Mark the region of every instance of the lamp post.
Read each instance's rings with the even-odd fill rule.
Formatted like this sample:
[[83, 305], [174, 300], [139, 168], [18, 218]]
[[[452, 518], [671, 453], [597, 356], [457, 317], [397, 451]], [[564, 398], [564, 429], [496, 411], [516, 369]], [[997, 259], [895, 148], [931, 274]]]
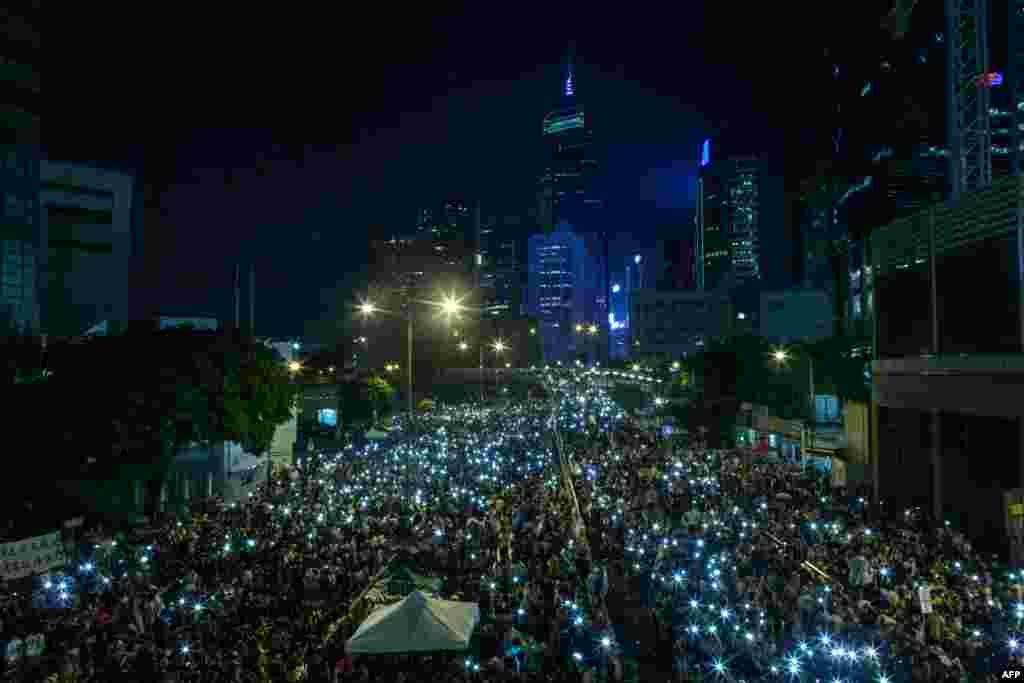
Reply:
[[599, 331], [599, 329], [597, 325], [593, 323], [577, 323], [575, 326], [575, 330], [577, 334], [589, 336], [591, 339], [595, 339]]
[[[413, 337], [414, 333], [412, 309], [411, 305], [404, 315], [407, 325], [407, 381], [408, 407], [410, 423], [414, 416], [413, 379]], [[460, 302], [452, 296], [447, 296], [442, 302], [423, 302], [440, 308], [441, 312], [450, 318], [461, 310]], [[365, 317], [380, 313], [394, 315], [400, 317], [404, 314], [391, 312], [378, 308], [372, 301], [364, 301], [358, 307], [359, 312]]]
[[495, 353], [495, 369], [496, 393], [500, 393], [500, 378], [498, 366], [499, 359], [502, 352], [508, 349], [508, 347], [502, 339], [498, 338], [493, 343], [491, 348]]
[[[805, 353], [808, 363], [808, 424], [811, 435], [811, 445], [813, 445], [813, 438], [815, 422], [815, 403], [814, 372], [813, 357], [809, 351]], [[776, 349], [772, 354], [773, 359], [781, 367], [790, 357], [789, 353], [783, 349]]]

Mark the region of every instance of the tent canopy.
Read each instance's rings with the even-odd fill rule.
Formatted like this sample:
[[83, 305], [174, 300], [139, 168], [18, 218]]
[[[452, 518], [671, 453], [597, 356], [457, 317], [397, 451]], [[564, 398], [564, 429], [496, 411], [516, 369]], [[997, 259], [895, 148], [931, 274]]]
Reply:
[[347, 651], [354, 654], [373, 654], [465, 650], [468, 646], [474, 630], [479, 620], [479, 608], [476, 603], [456, 602], [432, 598], [417, 590], [398, 603], [379, 608], [366, 619], [346, 644]]

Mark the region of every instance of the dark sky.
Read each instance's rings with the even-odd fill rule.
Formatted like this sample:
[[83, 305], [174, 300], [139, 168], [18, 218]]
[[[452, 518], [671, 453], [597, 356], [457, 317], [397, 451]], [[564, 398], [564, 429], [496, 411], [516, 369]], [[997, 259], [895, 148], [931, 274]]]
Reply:
[[386, 14], [275, 10], [274, 14], [244, 13], [219, 16], [206, 10], [174, 16], [120, 16], [117, 23], [88, 28], [65, 16], [69, 59], [47, 63], [46, 89], [54, 104], [42, 134], [52, 156], [131, 166], [160, 192], [160, 212], [147, 213], [135, 298], [169, 312], [229, 315], [231, 266], [237, 259], [257, 265], [257, 317], [261, 334], [302, 334], [309, 320], [334, 317], [348, 283], [363, 267], [369, 234], [409, 229], [418, 206], [435, 206], [445, 197], [480, 198], [486, 215], [523, 215], [533, 206], [532, 185], [541, 163], [539, 120], [557, 99], [567, 40], [575, 39], [580, 62], [579, 93], [592, 115], [596, 137], [605, 148], [602, 186], [614, 228], [643, 240], [658, 221], [656, 209], [693, 206], [695, 164], [702, 138], [725, 130], [736, 146], [754, 151], [779, 150], [776, 128], [789, 106], [802, 59], [792, 44], [810, 25], [801, 10], [774, 17], [758, 3], [683, 3], [686, 13], [611, 5], [608, 15], [595, 14], [593, 3], [559, 13], [548, 5], [514, 5], [515, 11], [484, 8], [430, 16], [392, 4]]

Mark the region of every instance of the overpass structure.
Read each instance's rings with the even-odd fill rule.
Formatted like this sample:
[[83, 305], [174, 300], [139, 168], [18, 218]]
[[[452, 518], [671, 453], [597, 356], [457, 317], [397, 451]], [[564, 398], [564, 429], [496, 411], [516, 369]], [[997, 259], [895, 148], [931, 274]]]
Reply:
[[961, 518], [969, 536], [1007, 540], [1003, 492], [1024, 486], [1024, 185], [1024, 174], [1015, 174], [882, 227], [870, 234], [870, 276], [874, 281], [874, 345], [877, 358], [872, 364], [871, 452], [877, 454], [872, 463], [876, 498], [902, 498], [906, 504], [928, 505], [935, 519]]

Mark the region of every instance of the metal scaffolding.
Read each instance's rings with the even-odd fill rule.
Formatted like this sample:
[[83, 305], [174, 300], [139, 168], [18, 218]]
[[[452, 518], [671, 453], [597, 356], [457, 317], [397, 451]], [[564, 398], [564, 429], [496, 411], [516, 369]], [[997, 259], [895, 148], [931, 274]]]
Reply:
[[950, 191], [952, 199], [958, 199], [964, 192], [989, 186], [992, 178], [990, 117], [989, 112], [989, 89], [984, 84], [983, 78], [989, 71], [988, 20], [988, 0], [945, 0], [946, 25], [945, 32], [947, 79], [947, 134], [950, 151]]

